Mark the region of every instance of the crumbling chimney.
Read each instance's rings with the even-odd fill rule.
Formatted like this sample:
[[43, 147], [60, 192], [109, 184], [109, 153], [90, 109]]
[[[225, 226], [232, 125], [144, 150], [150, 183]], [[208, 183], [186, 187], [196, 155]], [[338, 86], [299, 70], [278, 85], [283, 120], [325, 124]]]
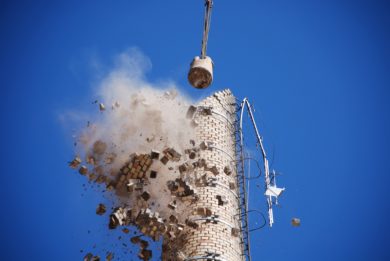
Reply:
[[[200, 159], [204, 159], [206, 164], [204, 168], [196, 168], [195, 175], [206, 180], [212, 180], [212, 182], [200, 182], [196, 184], [197, 200], [186, 206], [187, 220], [183, 231], [178, 237], [164, 238], [162, 260], [226, 260], [233, 261], [246, 260], [243, 255], [241, 225], [239, 211], [239, 202], [237, 196], [237, 176], [235, 164], [235, 127], [236, 113], [235, 98], [229, 90], [225, 90], [216, 93], [200, 102], [196, 109], [192, 105], [187, 116], [197, 123], [195, 126], [197, 138], [201, 143], [201, 148], [198, 153]], [[205, 107], [209, 113], [203, 113]], [[182, 167], [183, 173], [186, 168]]]

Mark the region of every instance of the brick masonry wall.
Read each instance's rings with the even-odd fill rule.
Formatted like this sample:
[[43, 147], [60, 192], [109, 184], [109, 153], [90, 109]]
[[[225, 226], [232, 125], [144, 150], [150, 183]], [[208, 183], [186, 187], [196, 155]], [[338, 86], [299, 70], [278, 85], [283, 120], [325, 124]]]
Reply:
[[[206, 181], [213, 177], [218, 185], [213, 186], [207, 185], [198, 185], [197, 190], [198, 200], [188, 205], [185, 215], [187, 215], [188, 220], [194, 221], [200, 227], [193, 228], [186, 226], [181, 236], [170, 242], [163, 242], [163, 252], [162, 256], [163, 260], [191, 260], [191, 257], [198, 257], [205, 256], [207, 252], [219, 254], [218, 258], [229, 261], [235, 261], [244, 260], [242, 253], [241, 237], [239, 215], [239, 202], [237, 196], [238, 192], [237, 187], [235, 156], [235, 127], [236, 113], [235, 115], [236, 103], [235, 98], [229, 90], [223, 90], [201, 101], [197, 106], [211, 107], [212, 111], [211, 115], [197, 113], [195, 119], [199, 125], [196, 128], [197, 137], [199, 141], [212, 142], [211, 149], [200, 150], [200, 158], [206, 159], [206, 163], [209, 167], [216, 166], [218, 171], [218, 175], [206, 169], [199, 169], [195, 174], [195, 180], [201, 177]], [[215, 222], [209, 222], [200, 219], [210, 217], [210, 213], [214, 217], [218, 216], [219, 221]], [[207, 209], [206, 212], [199, 211], [199, 209]]]

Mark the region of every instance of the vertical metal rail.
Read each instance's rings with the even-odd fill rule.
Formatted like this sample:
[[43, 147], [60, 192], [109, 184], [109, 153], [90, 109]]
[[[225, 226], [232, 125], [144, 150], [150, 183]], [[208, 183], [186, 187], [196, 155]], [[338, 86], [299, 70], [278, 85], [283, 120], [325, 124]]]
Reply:
[[243, 111], [244, 101], [237, 107], [236, 114], [237, 112], [236, 123], [236, 149], [237, 167], [236, 165], [237, 173], [238, 194], [239, 198], [239, 211], [241, 226], [242, 239], [241, 243], [243, 251], [243, 255], [246, 257], [245, 260], [251, 261], [250, 247], [249, 224], [248, 220], [247, 197], [246, 185], [245, 170], [245, 161], [243, 141], [242, 122]]
[[[250, 103], [249, 102], [246, 97], [244, 98], [241, 104], [241, 118], [245, 107], [246, 106], [253, 126], [255, 131], [257, 142], [257, 143], [260, 147], [261, 150], [264, 163], [265, 183], [266, 189], [268, 189], [271, 183], [270, 182], [269, 165], [266, 153], [264, 147], [263, 143], [262, 138], [259, 133], [253, 114]], [[272, 198], [271, 196], [267, 196], [269, 223], [269, 224], [271, 228], [274, 222], [273, 213], [272, 205], [273, 206]], [[240, 120], [241, 132], [242, 130], [242, 118]]]

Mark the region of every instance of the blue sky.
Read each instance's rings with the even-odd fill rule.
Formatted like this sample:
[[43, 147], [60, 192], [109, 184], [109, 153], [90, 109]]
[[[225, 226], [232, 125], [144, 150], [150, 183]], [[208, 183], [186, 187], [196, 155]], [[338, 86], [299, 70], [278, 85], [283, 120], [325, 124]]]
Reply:
[[[1, 199], [2, 215], [0, 224], [1, 254], [3, 260], [81, 260], [80, 248], [90, 252], [96, 242], [96, 251], [123, 249], [117, 243], [117, 234], [107, 232], [104, 219], [94, 215], [95, 207], [102, 199], [96, 189], [83, 190], [84, 179], [70, 170], [65, 163], [73, 156], [71, 126], [63, 126], [58, 116], [67, 109], [92, 110], [94, 87], [113, 65], [114, 57], [131, 47], [136, 47], [149, 57], [154, 67], [145, 76], [152, 83], [170, 80], [176, 82], [182, 91], [197, 99], [223, 88], [229, 88], [240, 98], [249, 97], [256, 110], [256, 117], [275, 168], [283, 174], [277, 183], [288, 188], [280, 200], [281, 206], [275, 210], [276, 223], [273, 229], [265, 228], [251, 235], [253, 260], [389, 260], [389, 213], [390, 209], [388, 188], [390, 171], [388, 156], [390, 124], [389, 85], [390, 53], [390, 9], [387, 1], [304, 1], [216, 0], [211, 27], [208, 52], [215, 62], [215, 80], [212, 87], [204, 91], [192, 89], [186, 79], [189, 62], [200, 50], [203, 10], [203, 0], [93, 1], [0, 1], [0, 69], [2, 97], [0, 104], [1, 128]], [[265, 211], [262, 191], [252, 189], [250, 205]], [[295, 228], [289, 223], [292, 217], [301, 217], [302, 227]]]

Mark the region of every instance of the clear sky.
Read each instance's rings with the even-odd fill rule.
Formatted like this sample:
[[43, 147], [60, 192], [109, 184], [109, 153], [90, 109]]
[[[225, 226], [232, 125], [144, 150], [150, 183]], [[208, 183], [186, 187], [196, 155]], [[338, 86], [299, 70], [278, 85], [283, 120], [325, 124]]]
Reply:
[[[115, 240], [116, 235], [106, 232], [105, 219], [94, 215], [95, 207], [102, 199], [94, 189], [83, 190], [84, 179], [69, 169], [66, 163], [73, 157], [72, 126], [65, 126], [59, 119], [63, 111], [74, 108], [92, 111], [93, 91], [96, 84], [113, 65], [114, 57], [134, 46], [150, 58], [153, 68], [145, 75], [149, 82], [172, 80], [187, 94], [198, 99], [227, 86], [240, 98], [249, 97], [254, 106], [266, 147], [273, 158], [273, 167], [282, 173], [277, 183], [288, 188], [280, 199], [281, 207], [274, 210], [276, 222], [273, 229], [266, 227], [252, 234], [252, 260], [276, 261], [283, 260], [390, 260], [389, 188], [390, 180], [389, 154], [390, 110], [389, 99], [390, 75], [390, 7], [388, 1], [302, 0], [246, 1], [216, 0], [211, 27], [208, 52], [215, 62], [215, 82], [205, 91], [193, 90], [186, 81], [189, 62], [200, 50], [203, 10], [203, 0], [170, 1], [154, 0], [136, 1], [132, 0], [36, 1], [4, 0], [0, 2], [0, 73], [1, 99], [0, 103], [1, 127], [1, 190], [0, 255], [2, 260], [82, 260], [80, 249], [91, 251], [96, 243], [96, 253], [107, 247], [117, 251], [121, 246], [112, 246], [106, 241]], [[252, 189], [250, 206], [265, 212], [262, 190]], [[292, 217], [301, 217], [302, 227], [295, 228], [289, 223]], [[260, 217], [252, 216], [252, 225], [262, 221]]]

